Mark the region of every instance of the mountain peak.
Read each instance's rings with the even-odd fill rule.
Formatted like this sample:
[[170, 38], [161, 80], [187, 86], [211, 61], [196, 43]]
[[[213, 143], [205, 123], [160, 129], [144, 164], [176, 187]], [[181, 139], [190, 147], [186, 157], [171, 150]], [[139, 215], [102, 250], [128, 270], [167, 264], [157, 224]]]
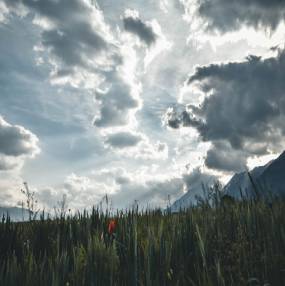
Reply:
[[[260, 194], [265, 196], [269, 194], [276, 196], [285, 196], [285, 151], [283, 151], [277, 159], [269, 161], [266, 165], [256, 167], [249, 172], [254, 182], [260, 190]], [[249, 198], [254, 196], [254, 192], [252, 183], [248, 174], [248, 171], [243, 171], [245, 172], [235, 173], [230, 180], [223, 189], [223, 194], [233, 197], [237, 199], [241, 199], [241, 196], [245, 198]], [[195, 189], [195, 191], [190, 191], [184, 194], [181, 198], [174, 202], [171, 208], [173, 211], [177, 211], [182, 208], [184, 209], [194, 204], [195, 199], [195, 195], [202, 195], [202, 187], [199, 189]]]
[[[263, 166], [257, 167], [250, 171], [250, 174], [252, 178], [261, 192], [261, 195], [266, 195], [270, 194], [276, 196], [284, 196], [285, 192], [284, 187], [285, 189], [285, 150], [278, 158], [269, 162]], [[253, 187], [248, 175], [248, 172], [243, 172], [238, 174], [235, 174], [232, 178], [224, 188], [224, 193], [231, 196], [237, 198], [241, 198], [241, 190], [245, 196], [253, 197]]]

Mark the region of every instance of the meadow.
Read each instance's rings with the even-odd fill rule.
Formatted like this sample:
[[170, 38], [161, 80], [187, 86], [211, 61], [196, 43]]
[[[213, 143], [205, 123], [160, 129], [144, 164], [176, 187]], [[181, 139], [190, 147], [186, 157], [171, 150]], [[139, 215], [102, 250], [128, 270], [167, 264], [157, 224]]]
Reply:
[[41, 213], [38, 219], [24, 222], [12, 222], [4, 217], [0, 224], [0, 286], [7, 286], [36, 286], [121, 285], [241, 285], [285, 285], [285, 200], [274, 200], [269, 203], [262, 200], [252, 200], [236, 202], [230, 200], [211, 203], [205, 201], [187, 210], [174, 213], [169, 211], [155, 210], [140, 211], [136, 208], [115, 213], [103, 212], [96, 208], [90, 213], [86, 212], [69, 215], [64, 213], [52, 219]]

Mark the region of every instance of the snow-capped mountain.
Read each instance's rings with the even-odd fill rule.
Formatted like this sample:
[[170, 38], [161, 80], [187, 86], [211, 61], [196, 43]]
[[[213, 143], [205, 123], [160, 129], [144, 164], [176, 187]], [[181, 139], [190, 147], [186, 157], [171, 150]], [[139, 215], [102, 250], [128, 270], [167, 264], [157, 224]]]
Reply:
[[200, 187], [195, 190], [188, 191], [187, 193], [186, 193], [180, 198], [173, 203], [171, 207], [171, 211], [173, 212], [177, 212], [182, 209], [186, 209], [190, 206], [196, 201], [195, 196], [196, 195], [200, 194], [202, 190], [202, 187]]
[[[254, 196], [256, 191], [254, 190], [253, 183], [256, 188], [259, 195], [262, 196], [268, 196], [272, 195], [285, 197], [285, 151], [276, 159], [271, 161], [265, 165], [257, 167], [250, 171], [252, 182], [250, 178], [247, 171], [235, 174], [223, 189], [223, 194], [228, 195], [237, 199], [244, 198], [250, 198]], [[203, 181], [189, 188], [189, 191], [180, 198], [173, 203], [170, 209], [175, 212], [188, 207], [196, 203], [196, 195], [203, 196]], [[210, 181], [209, 184], [204, 185], [206, 188], [214, 184]]]
[[207, 180], [207, 182], [198, 182], [190, 187], [188, 191], [180, 198], [173, 203], [170, 208], [172, 212], [177, 212], [182, 209], [187, 209], [188, 207], [197, 203], [197, 198], [205, 198], [206, 193], [208, 188], [212, 187], [214, 185], [215, 181], [214, 176], [211, 180]]
[[[242, 197], [240, 196], [247, 197], [251, 197], [253, 194], [252, 183], [248, 174], [248, 172], [244, 171], [246, 172], [236, 173], [223, 189], [224, 194], [226, 194], [238, 199]], [[250, 174], [254, 182], [256, 183], [261, 174], [263, 173], [266, 168], [267, 165], [263, 166], [261, 166], [257, 167], [250, 171]]]
[[263, 166], [257, 167], [250, 171], [250, 174], [253, 180], [253, 184], [251, 181], [247, 172], [235, 174], [232, 178], [224, 188], [224, 193], [235, 198], [247, 197], [251, 197], [255, 195], [254, 184], [260, 196], [285, 196], [285, 152], [283, 152], [278, 158], [270, 162]]

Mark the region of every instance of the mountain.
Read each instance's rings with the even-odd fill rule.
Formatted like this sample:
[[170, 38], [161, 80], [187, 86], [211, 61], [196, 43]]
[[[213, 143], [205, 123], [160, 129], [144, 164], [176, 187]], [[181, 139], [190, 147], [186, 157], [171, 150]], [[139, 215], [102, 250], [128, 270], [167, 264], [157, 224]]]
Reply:
[[285, 152], [283, 152], [278, 158], [266, 164], [266, 165], [254, 168], [250, 173], [253, 183], [251, 181], [247, 172], [235, 174], [225, 187], [223, 188], [224, 193], [240, 200], [241, 196], [245, 197], [253, 197], [255, 194], [255, 190], [256, 188], [260, 196], [285, 196]]
[[[274, 196], [285, 197], [285, 151], [276, 159], [271, 161], [264, 166], [260, 166], [255, 168], [249, 172], [252, 179], [252, 182], [249, 176], [247, 171], [235, 174], [222, 190], [223, 194], [228, 195], [232, 197], [237, 199], [246, 198], [252, 198], [256, 193], [255, 189], [257, 189], [258, 194], [261, 196], [267, 196], [272, 195]], [[187, 193], [173, 203], [171, 207], [171, 211], [176, 212], [180, 209], [184, 209], [192, 205], [197, 201], [195, 196], [203, 194], [203, 187], [202, 182], [191, 187]], [[206, 188], [210, 186], [207, 184]]]
[[269, 191], [272, 191], [275, 195], [285, 196], [285, 152], [284, 152], [266, 168], [262, 175], [262, 179], [266, 184], [269, 189]]
[[192, 190], [187, 192], [180, 198], [173, 203], [170, 208], [172, 212], [177, 212], [182, 209], [186, 209], [193, 204], [196, 200], [195, 198], [195, 194], [201, 193], [202, 188], [200, 188], [193, 191], [195, 192], [192, 192]]
[[[224, 194], [226, 194], [235, 198], [239, 199], [242, 197], [240, 196], [247, 197], [251, 197], [253, 194], [253, 187], [249, 177], [248, 172], [242, 172], [234, 175], [231, 179], [223, 189]], [[256, 183], [261, 174], [263, 173], [266, 168], [267, 165], [263, 166], [261, 166], [257, 167], [250, 171], [250, 174], [254, 182]]]
[[206, 184], [206, 182], [199, 182], [191, 186], [187, 192], [180, 198], [173, 203], [169, 209], [173, 212], [177, 212], [182, 209], [187, 209], [189, 206], [194, 205], [197, 203], [197, 198], [205, 198], [205, 193], [207, 189], [213, 186], [215, 182], [214, 177], [212, 180], [208, 180]]
[[2, 207], [4, 206], [0, 207], [0, 220], [2, 220], [3, 216], [7, 217], [7, 213], [12, 221], [20, 221], [24, 219], [25, 220], [27, 220], [29, 216], [28, 214], [28, 210], [16, 207]]

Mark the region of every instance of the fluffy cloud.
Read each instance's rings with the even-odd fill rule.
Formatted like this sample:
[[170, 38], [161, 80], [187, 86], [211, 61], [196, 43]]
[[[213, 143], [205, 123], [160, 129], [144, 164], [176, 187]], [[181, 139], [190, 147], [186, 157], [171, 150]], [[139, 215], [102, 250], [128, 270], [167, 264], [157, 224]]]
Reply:
[[138, 144], [142, 139], [143, 138], [139, 135], [134, 134], [129, 132], [120, 132], [112, 134], [106, 136], [105, 144], [112, 146], [114, 148], [124, 148], [134, 146]]
[[119, 138], [116, 133], [109, 136], [112, 142], [107, 138], [105, 142], [106, 146], [116, 150], [117, 154], [120, 154], [122, 157], [135, 159], [138, 160], [145, 160], [149, 161], [154, 160], [166, 160], [168, 157], [168, 145], [159, 141], [155, 142], [151, 142], [147, 137], [140, 134], [134, 136], [129, 133], [123, 134], [119, 134]]
[[250, 1], [244, 0], [231, 1], [223, 0], [202, 0], [198, 1], [186, 0], [181, 0], [188, 12], [190, 12], [194, 9], [196, 13], [206, 21], [206, 27], [211, 30], [218, 30], [224, 32], [235, 30], [240, 28], [243, 26], [251, 26], [255, 28], [261, 28], [275, 30], [280, 22], [285, 20], [285, 5], [284, 1], [276, 0], [254, 0]]
[[104, 195], [109, 194], [113, 189], [105, 184], [101, 182], [96, 182], [93, 177], [81, 176], [73, 173], [68, 175], [62, 185], [55, 187], [49, 187], [38, 189], [32, 189], [35, 191], [35, 195], [39, 203], [39, 206], [48, 210], [52, 210], [54, 207], [58, 207], [59, 203], [65, 198], [67, 207], [73, 210], [82, 210], [85, 208], [90, 208], [97, 205], [100, 201]]
[[6, 15], [8, 11], [7, 7], [3, 4], [5, 3], [0, 2], [0, 23], [4, 22], [6, 17]]
[[20, 191], [23, 186], [23, 181], [20, 177], [16, 175], [14, 171], [7, 171], [5, 172], [0, 172], [0, 198], [1, 206], [15, 206], [21, 201], [22, 197], [21, 198], [22, 195]]
[[23, 164], [23, 156], [22, 158], [10, 156], [6, 156], [2, 154], [0, 154], [0, 171], [4, 171], [11, 170], [17, 168], [21, 168]]
[[154, 175], [151, 167], [142, 167], [132, 171], [128, 171], [123, 168], [117, 168], [103, 169], [100, 171], [95, 171], [86, 176], [77, 175], [73, 173], [66, 177], [64, 184], [53, 188], [49, 187], [34, 190], [40, 207], [50, 210], [65, 196], [68, 207], [74, 210], [80, 210], [94, 206], [100, 206], [101, 201], [104, 207], [106, 207], [106, 202], [104, 198], [108, 196], [109, 207], [117, 208], [121, 209], [132, 206], [136, 200], [140, 208], [146, 208], [163, 207], [167, 206], [169, 195], [172, 201], [180, 197], [183, 193], [186, 185], [189, 183], [186, 176]]
[[191, 192], [195, 196], [203, 196], [203, 185], [207, 186], [211, 185], [216, 181], [216, 177], [197, 168], [192, 171], [188, 170], [184, 173], [175, 175], [173, 174], [165, 174], [157, 175], [155, 172], [155, 166], [144, 166], [131, 171], [121, 168], [116, 167], [94, 171], [86, 175], [71, 174], [67, 176], [63, 184], [56, 187], [49, 187], [38, 189], [30, 186], [31, 190], [35, 191], [35, 195], [39, 203], [38, 207], [51, 210], [65, 197], [68, 208], [81, 211], [85, 208], [89, 209], [93, 206], [100, 206], [102, 202], [103, 208], [106, 208], [106, 194], [108, 197], [108, 206], [114, 209], [123, 209], [127, 207], [132, 207], [136, 201], [140, 208], [145, 208], [166, 207], [169, 202], [169, 197], [172, 203], [186, 192]]
[[0, 170], [7, 170], [12, 169], [22, 164], [24, 159], [28, 157], [33, 157], [38, 154], [40, 150], [38, 146], [38, 137], [28, 130], [21, 126], [17, 125], [12, 125], [6, 121], [0, 115]]
[[132, 185], [123, 186], [120, 192], [115, 199], [123, 197], [127, 195], [127, 192], [131, 192], [135, 193], [138, 188], [139, 191], [134, 198], [138, 203], [140, 207], [148, 207], [152, 208], [159, 207], [167, 207], [169, 197], [171, 200], [176, 199], [183, 194], [183, 187], [184, 183], [181, 178], [170, 178], [162, 181], [156, 180], [148, 181], [143, 185], [138, 185], [133, 182], [132, 181]]
[[[206, 162], [208, 166], [222, 168], [226, 170], [236, 170], [243, 165], [246, 157], [253, 155], [259, 155], [282, 150], [285, 130], [285, 96], [284, 92], [285, 84], [285, 80], [283, 71], [285, 67], [285, 55], [284, 51], [280, 51], [278, 56], [265, 59], [254, 56], [249, 56], [246, 61], [240, 62], [233, 62], [222, 64], [212, 64], [208, 66], [198, 67], [189, 80], [190, 85], [196, 84], [199, 89], [204, 93], [204, 99], [200, 106], [188, 105], [183, 113], [177, 115], [172, 109], [169, 116], [168, 125], [175, 128], [182, 126], [191, 126], [197, 129], [203, 141], [209, 141], [213, 143], [214, 149], [208, 152], [208, 156]], [[238, 165], [231, 165], [226, 163], [227, 166], [222, 167], [221, 157], [229, 156], [223, 153], [217, 157], [217, 150], [228, 150], [226, 154], [230, 154], [237, 149], [240, 152], [232, 156], [233, 160], [240, 158]], [[228, 148], [220, 148], [219, 141]], [[243, 156], [239, 153], [243, 152]]]
[[143, 22], [139, 17], [139, 15], [136, 11], [128, 10], [127, 10], [123, 18], [123, 22], [125, 30], [139, 37], [139, 39], [149, 46], [155, 43], [157, 39], [158, 36], [154, 31], [152, 24]]
[[213, 175], [206, 172], [203, 172], [200, 168], [196, 168], [184, 174], [183, 175], [183, 180], [185, 183], [185, 187], [187, 191], [201, 190], [202, 183], [203, 184], [206, 186], [209, 186], [213, 184], [216, 180], [217, 182], [217, 177]]
[[0, 153], [9, 156], [13, 156], [17, 157], [18, 156], [25, 155], [34, 156], [39, 150], [37, 146], [38, 138], [32, 133], [28, 130], [21, 126], [16, 125], [12, 125], [5, 121], [3, 117], [0, 116]]
[[126, 125], [133, 119], [133, 116], [140, 105], [139, 94], [140, 90], [138, 84], [135, 80], [135, 76], [129, 77], [126, 73], [126, 66], [130, 68], [129, 57], [124, 55], [124, 50], [119, 36], [111, 31], [109, 27], [105, 22], [103, 14], [96, 2], [92, 1], [78, 0], [63, 0], [59, 1], [47, 0], [32, 1], [28, 0], [4, 0], [5, 8], [9, 10], [12, 15], [17, 10], [25, 9], [26, 13], [33, 17], [33, 23], [41, 28], [41, 42], [35, 47], [35, 51], [40, 57], [38, 64], [44, 64], [48, 63], [51, 67], [50, 79], [52, 84], [57, 85], [70, 85], [82, 92], [84, 90], [95, 95], [97, 108], [94, 124], [99, 127], [106, 128], [113, 126]]
[[92, 5], [87, 1], [71, 0], [52, 1], [50, 0], [46, 1], [14, 0], [4, 1], [7, 7], [13, 12], [17, 9], [21, 9], [22, 6], [34, 15], [34, 23], [38, 25], [43, 29], [41, 47], [49, 49], [51, 56], [51, 63], [53, 63], [57, 73], [70, 73], [81, 72], [77, 69], [83, 69], [93, 71], [102, 67], [106, 64], [103, 60], [106, 53], [110, 52], [112, 41], [107, 25], [104, 22], [103, 16], [98, 8]]
[[[164, 115], [163, 114], [162, 120], [164, 125], [169, 126], [169, 127], [174, 129], [178, 129], [182, 126], [187, 127], [193, 125], [195, 125], [195, 120], [191, 117], [189, 115], [186, 110], [181, 111], [176, 109], [179, 109], [175, 107], [169, 107]], [[196, 122], [197, 124], [199, 123], [197, 122]]]
[[129, 174], [130, 179], [122, 183], [118, 184], [118, 191], [110, 197], [116, 202], [126, 202], [130, 205], [135, 201], [137, 201], [140, 207], [167, 207], [169, 197], [172, 202], [181, 197], [186, 192], [191, 192], [193, 200], [196, 194], [198, 196], [203, 196], [203, 185], [208, 186], [212, 185], [217, 181], [216, 177], [206, 172], [202, 172], [198, 167], [196, 169], [187, 171], [179, 176], [144, 176], [146, 175], [141, 176], [140, 172]]
[[135, 46], [141, 47], [141, 42], [146, 49], [143, 49], [145, 53], [144, 62], [144, 68], [146, 69], [151, 62], [159, 55], [163, 52], [170, 50], [172, 47], [172, 43], [168, 41], [166, 37], [162, 31], [161, 27], [159, 23], [155, 18], [150, 21], [145, 21], [141, 20], [138, 10], [133, 10], [127, 9], [123, 17], [122, 18], [124, 26], [125, 31], [136, 36], [140, 40], [135, 42]]
[[208, 168], [232, 172], [230, 171], [238, 172], [246, 170], [247, 162], [247, 156], [249, 156], [246, 151], [237, 150], [233, 149], [227, 141], [216, 141], [213, 145], [207, 152], [205, 164]]
[[145, 138], [145, 140], [141, 142], [135, 150], [129, 152], [128, 156], [130, 156], [136, 159], [153, 160], [166, 160], [168, 157], [168, 145], [159, 141], [155, 143], [150, 142], [149, 138]]
[[99, 114], [95, 116], [94, 123], [95, 126], [105, 128], [116, 126], [128, 125], [132, 121], [134, 121], [134, 114], [140, 106], [139, 94], [140, 90], [135, 87], [137, 86], [132, 86], [123, 79], [122, 76], [117, 73], [113, 73], [109, 72], [108, 75], [108, 80], [110, 81], [110, 85], [105, 90], [101, 90], [97, 89], [95, 97], [99, 105], [100, 109]]
[[156, 207], [160, 206], [164, 207], [167, 203], [169, 194], [174, 199], [183, 194], [183, 189], [184, 183], [183, 178], [179, 177], [163, 176], [154, 176], [149, 168], [139, 168], [135, 171], [129, 172], [127, 170], [120, 168], [112, 168], [114, 169], [104, 170], [95, 173], [90, 177], [92, 182], [97, 182], [97, 184], [102, 184], [103, 178], [107, 188], [106, 194], [109, 194], [110, 202], [111, 200], [114, 208], [123, 208], [132, 206], [136, 200], [140, 207]]

